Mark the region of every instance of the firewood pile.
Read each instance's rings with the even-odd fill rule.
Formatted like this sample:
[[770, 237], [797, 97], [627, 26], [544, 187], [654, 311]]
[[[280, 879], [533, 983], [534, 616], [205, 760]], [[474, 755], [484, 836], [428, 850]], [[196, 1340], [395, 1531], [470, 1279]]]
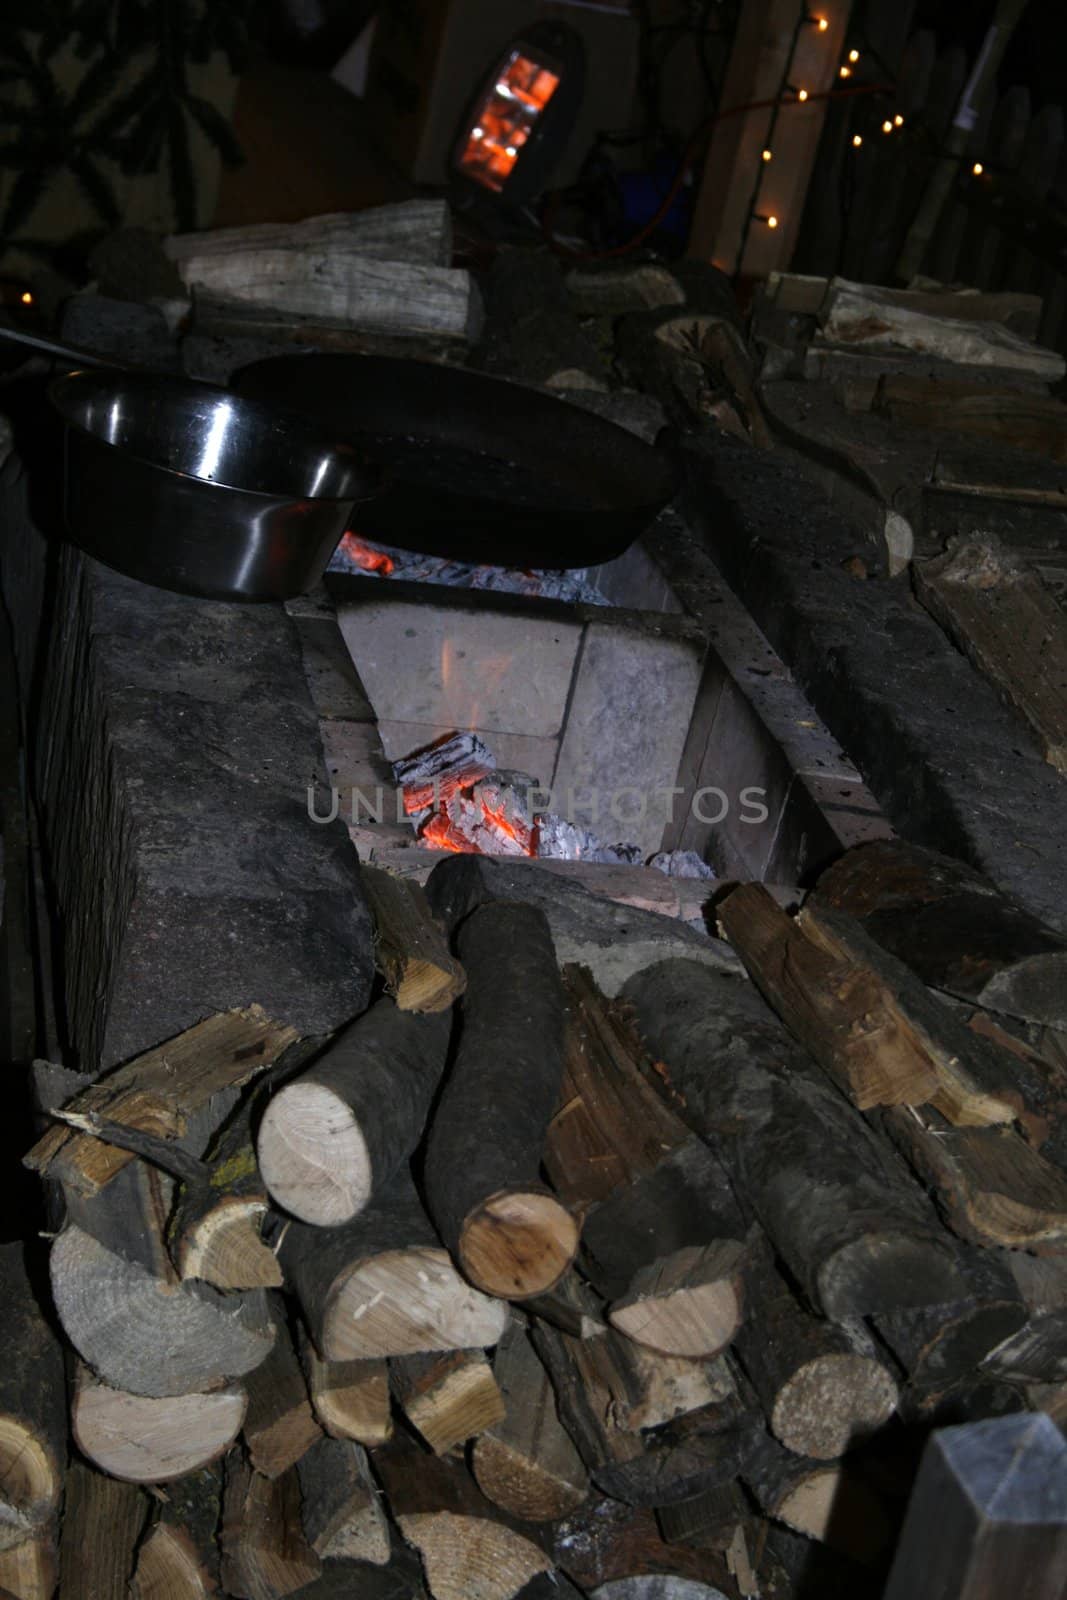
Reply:
[[894, 840], [842, 857], [793, 918], [758, 884], [728, 888], [713, 911], [748, 972], [675, 958], [637, 971], [609, 1001], [583, 966], [560, 966], [545, 912], [495, 889], [492, 862], [455, 855], [419, 886], [366, 870], [376, 924], [381, 997], [337, 1035], [305, 1039], [257, 1006], [213, 1017], [94, 1082], [39, 1062], [35, 1093], [49, 1123], [26, 1160], [42, 1177], [53, 1219], [46, 1264], [16, 1245], [0, 1249], [7, 1336], [0, 1378], [0, 1591], [27, 1600], [89, 1596], [479, 1600], [880, 1594], [925, 1434], [932, 1425], [1031, 1408], [1062, 1412], [1067, 1380], [1067, 1137], [1063, 1000], [1067, 945], [967, 868]]

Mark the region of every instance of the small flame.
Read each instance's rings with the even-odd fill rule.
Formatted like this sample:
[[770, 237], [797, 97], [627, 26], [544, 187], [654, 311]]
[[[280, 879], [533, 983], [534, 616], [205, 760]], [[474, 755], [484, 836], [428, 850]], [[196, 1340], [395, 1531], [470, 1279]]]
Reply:
[[392, 558], [384, 552], [367, 543], [353, 532], [349, 531], [343, 535], [340, 546], [347, 557], [360, 567], [369, 572], [379, 573], [386, 578], [393, 572], [395, 564]]

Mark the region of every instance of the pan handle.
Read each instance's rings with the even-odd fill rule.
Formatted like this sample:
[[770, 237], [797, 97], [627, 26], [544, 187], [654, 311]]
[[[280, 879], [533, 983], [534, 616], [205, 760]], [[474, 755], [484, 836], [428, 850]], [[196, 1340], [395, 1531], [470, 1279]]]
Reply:
[[124, 363], [64, 343], [51, 337], [17, 327], [0, 320], [0, 341], [18, 344], [69, 364], [73, 368], [88, 366], [110, 367], [126, 370]]

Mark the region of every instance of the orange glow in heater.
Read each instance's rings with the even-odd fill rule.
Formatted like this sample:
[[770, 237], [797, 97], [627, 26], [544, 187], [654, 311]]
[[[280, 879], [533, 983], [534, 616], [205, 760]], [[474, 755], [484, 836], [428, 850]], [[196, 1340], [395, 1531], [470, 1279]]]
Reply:
[[494, 87], [482, 102], [459, 158], [459, 167], [466, 175], [499, 192], [504, 186], [536, 122], [559, 86], [559, 75], [515, 50], [507, 60]]

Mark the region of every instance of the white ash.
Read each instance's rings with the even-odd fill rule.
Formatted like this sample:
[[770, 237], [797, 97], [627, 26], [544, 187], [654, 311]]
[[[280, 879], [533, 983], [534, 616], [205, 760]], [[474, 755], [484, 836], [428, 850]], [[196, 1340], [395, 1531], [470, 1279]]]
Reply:
[[660, 851], [649, 858], [647, 864], [668, 876], [698, 879], [714, 879], [716, 875], [712, 869], [697, 852], [689, 850]]

